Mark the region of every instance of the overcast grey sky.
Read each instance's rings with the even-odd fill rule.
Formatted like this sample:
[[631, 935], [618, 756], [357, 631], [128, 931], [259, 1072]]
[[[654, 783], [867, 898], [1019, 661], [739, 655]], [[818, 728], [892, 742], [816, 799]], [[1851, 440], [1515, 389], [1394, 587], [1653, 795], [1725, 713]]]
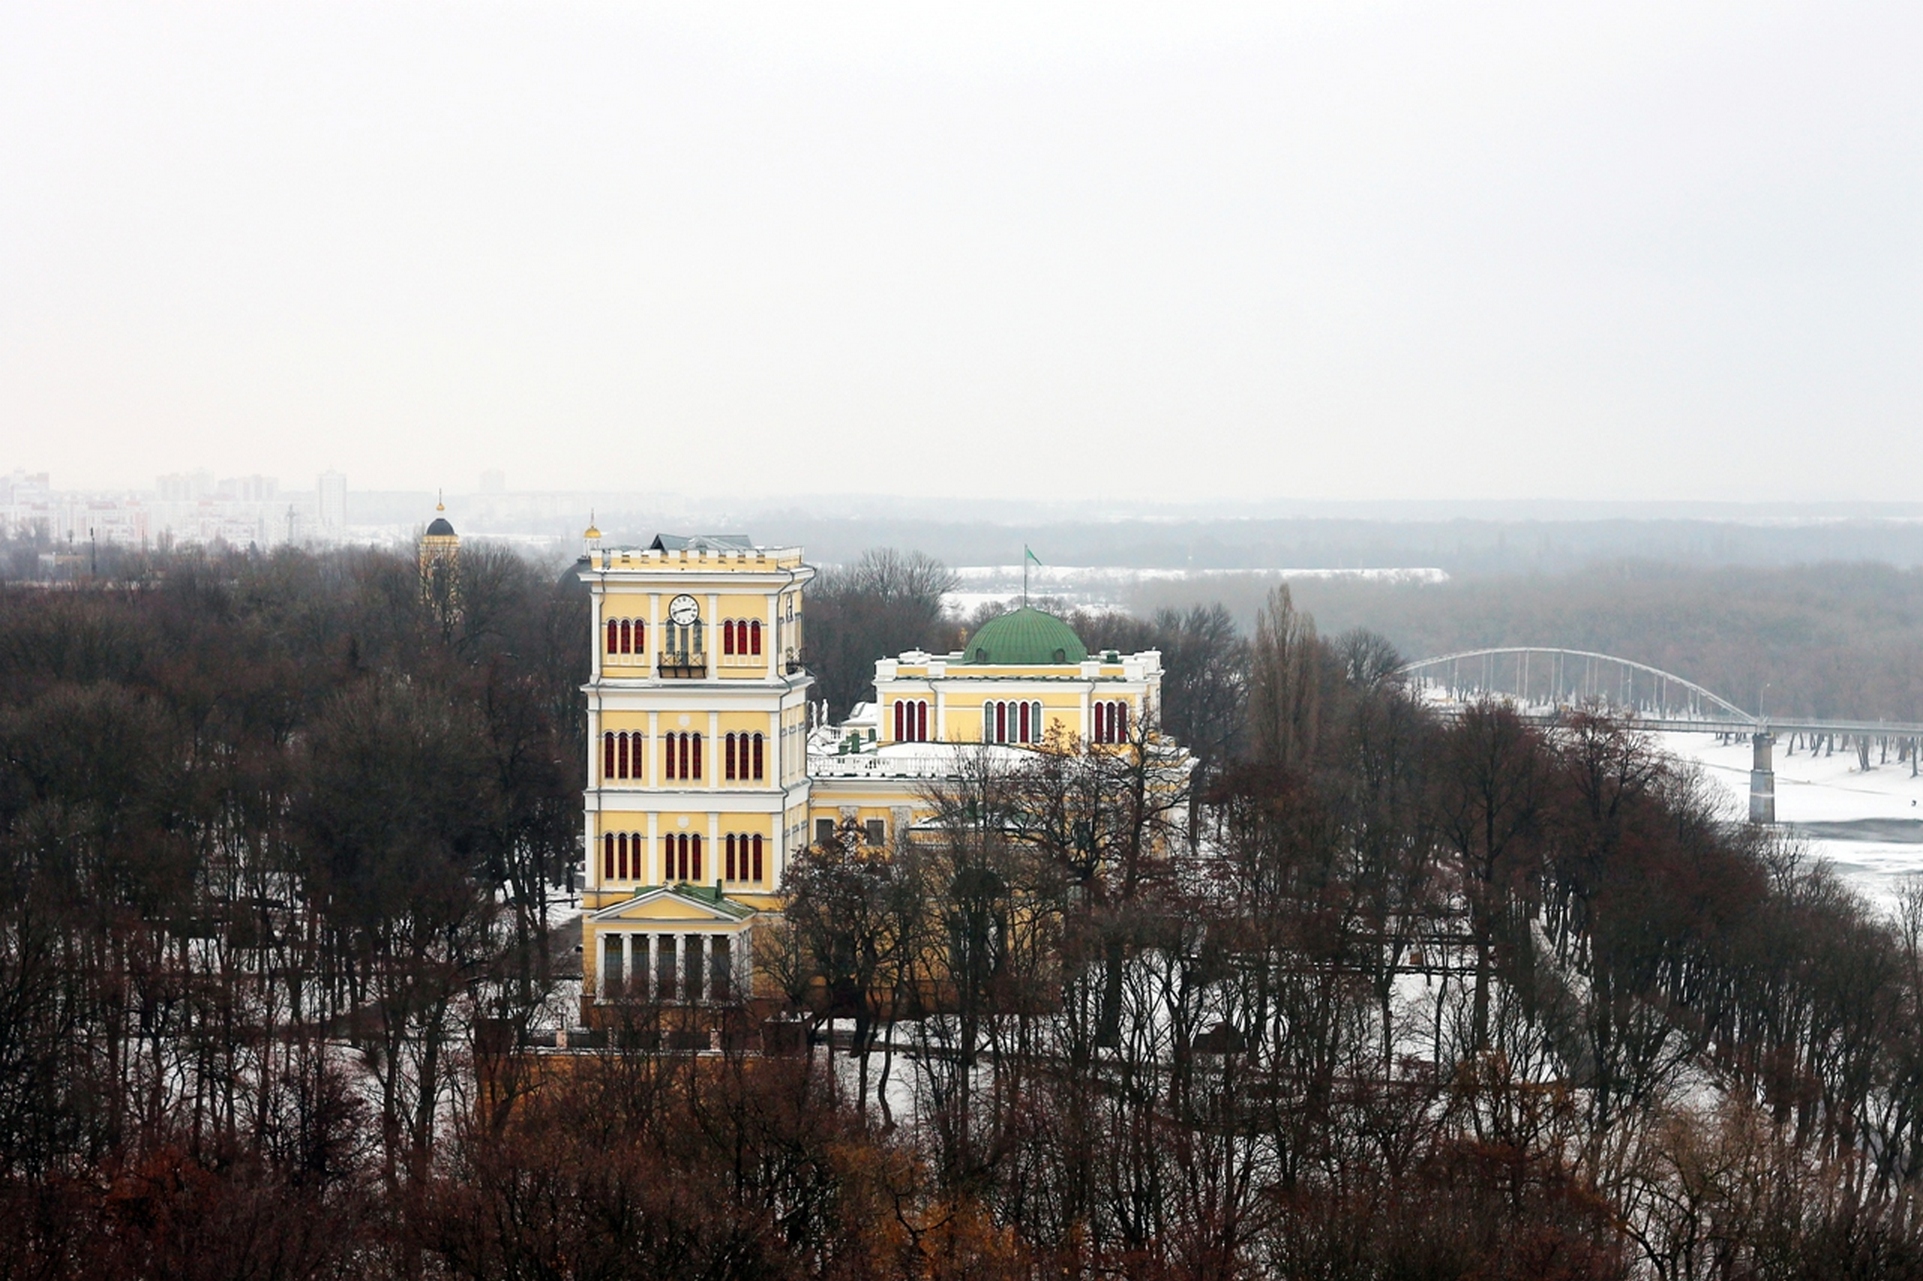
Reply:
[[1906, 2], [1511, 4], [702, 4], [26, 4], [0, 5], [0, 468], [52, 469], [57, 485], [149, 484], [158, 471], [268, 472], [295, 486], [338, 467], [356, 488], [472, 486], [481, 467], [502, 467], [512, 487], [1096, 497], [1910, 499], [1923, 486], [1923, 5]]

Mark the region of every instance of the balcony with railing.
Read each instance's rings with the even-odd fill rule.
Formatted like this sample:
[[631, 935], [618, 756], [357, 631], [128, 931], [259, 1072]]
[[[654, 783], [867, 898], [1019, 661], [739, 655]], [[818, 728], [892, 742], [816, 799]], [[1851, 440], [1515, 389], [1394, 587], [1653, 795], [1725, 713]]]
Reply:
[[671, 650], [662, 651], [657, 654], [657, 673], [661, 679], [703, 679], [708, 675], [707, 655], [699, 649], [686, 649], [677, 651]]

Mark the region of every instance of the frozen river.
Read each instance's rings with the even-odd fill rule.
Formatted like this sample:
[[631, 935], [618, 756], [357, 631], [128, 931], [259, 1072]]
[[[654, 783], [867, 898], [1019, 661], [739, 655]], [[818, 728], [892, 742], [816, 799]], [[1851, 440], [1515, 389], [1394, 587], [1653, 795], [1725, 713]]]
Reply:
[[[1779, 822], [1806, 840], [1814, 853], [1830, 861], [1849, 883], [1884, 908], [1893, 907], [1904, 876], [1923, 872], [1923, 778], [1912, 776], [1910, 762], [1879, 763], [1874, 751], [1869, 772], [1860, 771], [1855, 751], [1816, 756], [1801, 748], [1792, 756], [1781, 741], [1775, 749], [1776, 812]], [[1707, 778], [1724, 790], [1734, 815], [1746, 815], [1751, 748], [1747, 740], [1722, 745], [1710, 734], [1666, 734], [1656, 736], [1667, 750], [1701, 764]]]

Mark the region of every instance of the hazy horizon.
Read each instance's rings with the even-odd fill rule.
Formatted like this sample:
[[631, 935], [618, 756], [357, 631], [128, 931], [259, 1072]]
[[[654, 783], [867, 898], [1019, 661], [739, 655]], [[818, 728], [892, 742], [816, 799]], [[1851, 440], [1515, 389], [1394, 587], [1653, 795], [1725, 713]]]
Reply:
[[52, 472], [61, 486], [147, 488], [161, 472], [268, 473], [295, 490], [336, 468], [359, 490], [459, 490], [495, 467], [520, 491], [695, 493], [723, 501], [852, 494], [928, 500], [1249, 506], [1362, 502], [1909, 503], [1923, 462], [1923, 254], [1923, 12], [1893, 3], [1626, 5], [1578, 11], [1525, 5], [1027, 6], [460, 6], [11, 6], [0, 22], [0, 466]]

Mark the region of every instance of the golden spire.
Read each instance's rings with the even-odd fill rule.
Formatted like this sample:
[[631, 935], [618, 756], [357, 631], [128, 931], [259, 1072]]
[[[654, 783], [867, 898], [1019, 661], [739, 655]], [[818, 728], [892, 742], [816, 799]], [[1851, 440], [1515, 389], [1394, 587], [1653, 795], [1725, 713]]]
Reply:
[[437, 487], [437, 504], [436, 508], [437, 512], [445, 512], [444, 499], [443, 491]]

